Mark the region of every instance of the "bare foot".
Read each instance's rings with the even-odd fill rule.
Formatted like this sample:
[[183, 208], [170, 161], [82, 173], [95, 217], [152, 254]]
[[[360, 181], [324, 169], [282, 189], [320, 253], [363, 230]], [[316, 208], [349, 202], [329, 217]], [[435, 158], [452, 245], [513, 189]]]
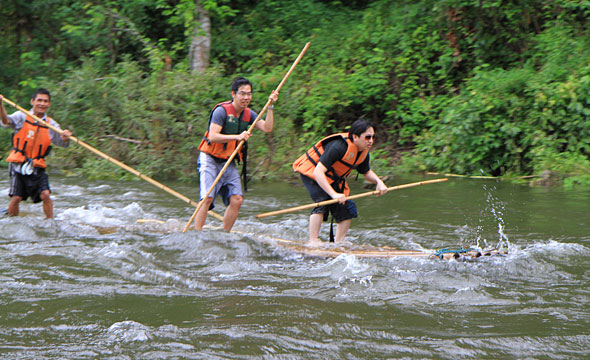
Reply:
[[310, 247], [319, 247], [323, 246], [324, 242], [318, 239], [309, 239], [305, 244], [305, 246]]

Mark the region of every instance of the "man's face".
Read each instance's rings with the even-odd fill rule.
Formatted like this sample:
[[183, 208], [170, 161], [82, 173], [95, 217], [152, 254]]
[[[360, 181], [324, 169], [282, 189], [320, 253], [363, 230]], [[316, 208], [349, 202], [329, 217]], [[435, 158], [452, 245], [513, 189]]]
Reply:
[[370, 150], [373, 145], [375, 138], [375, 133], [373, 127], [369, 127], [368, 129], [359, 136], [353, 134], [353, 143], [358, 147], [359, 151]]
[[242, 108], [246, 108], [250, 103], [252, 99], [252, 89], [250, 85], [241, 85], [236, 93], [232, 91], [232, 95], [234, 99], [235, 104], [241, 107]]
[[35, 98], [36, 99], [31, 99], [31, 104], [33, 107], [33, 112], [35, 115], [40, 117], [44, 115], [47, 111], [51, 104], [49, 95], [45, 94], [37, 94]]

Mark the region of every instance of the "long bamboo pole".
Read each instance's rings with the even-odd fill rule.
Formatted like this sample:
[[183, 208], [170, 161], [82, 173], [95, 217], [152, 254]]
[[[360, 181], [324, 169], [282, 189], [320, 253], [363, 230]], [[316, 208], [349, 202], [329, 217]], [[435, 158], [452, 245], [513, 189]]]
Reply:
[[[271, 216], [292, 212], [316, 207], [320, 206], [333, 204], [338, 202], [337, 198], [325, 201], [304, 205], [294, 207], [286, 209], [269, 212], [256, 215], [257, 218], [261, 218]], [[434, 183], [443, 182], [448, 180], [448, 178], [443, 178], [439, 179], [436, 179], [406, 184], [394, 186], [387, 189], [389, 191], [397, 190], [422, 185]], [[353, 195], [345, 198], [348, 200], [350, 200], [378, 194], [380, 192], [376, 190], [369, 192]]]
[[[194, 206], [198, 206], [198, 203], [166, 186], [158, 182], [125, 164], [117, 160], [84, 142], [73, 136], [70, 136], [70, 140], [85, 148], [116, 165], [161, 189], [169, 193], [183, 201]], [[16, 108], [22, 112], [29, 115], [38, 122], [55, 132], [62, 134], [64, 130], [51, 125], [10, 100], [4, 97], [1, 99], [8, 104]], [[209, 214], [221, 220], [224, 218], [222, 216], [214, 212], [210, 211]]]
[[[198, 212], [204, 203], [204, 200], [208, 198], [212, 191], [215, 187], [226, 170], [242, 147], [245, 142], [244, 140], [241, 140], [234, 151], [228, 159], [206, 194], [200, 202], [183, 230], [185, 233], [193, 222]], [[307, 42], [303, 49], [288, 71], [275, 91], [278, 93], [286, 81], [309, 47], [311, 42]], [[250, 135], [258, 121], [262, 116], [267, 109], [271, 102], [270, 98], [247, 131]]]

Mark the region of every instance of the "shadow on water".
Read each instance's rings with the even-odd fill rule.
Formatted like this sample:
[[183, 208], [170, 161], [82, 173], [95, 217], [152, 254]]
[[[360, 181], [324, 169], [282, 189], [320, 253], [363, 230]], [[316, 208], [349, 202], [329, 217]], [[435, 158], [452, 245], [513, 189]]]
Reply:
[[[14, 358], [371, 358], [584, 358], [590, 343], [589, 324], [588, 219], [590, 196], [587, 192], [532, 188], [492, 181], [462, 179], [397, 191], [380, 198], [364, 198], [357, 201], [360, 217], [354, 221], [349, 238], [352, 243], [395, 247], [406, 250], [497, 246], [508, 247], [508, 255], [465, 261], [444, 261], [422, 258], [367, 259], [345, 254], [332, 258], [310, 257], [260, 240], [267, 236], [299, 241], [307, 237], [308, 211], [257, 220], [254, 214], [309, 203], [305, 188], [280, 184], [253, 184], [232, 234], [209, 228], [204, 231], [180, 232], [194, 209], [141, 182], [86, 182], [56, 176], [52, 178], [56, 220], [43, 220], [40, 206], [26, 203], [21, 207], [26, 216], [0, 218], [0, 352]], [[184, 185], [173, 185], [181, 194], [194, 195], [197, 189]], [[8, 189], [7, 180], [0, 177], [0, 188]], [[355, 182], [353, 192], [365, 192]], [[327, 225], [323, 226], [322, 237], [327, 238]], [[140, 224], [137, 219], [159, 220]], [[208, 221], [212, 227], [221, 225], [215, 220]]]

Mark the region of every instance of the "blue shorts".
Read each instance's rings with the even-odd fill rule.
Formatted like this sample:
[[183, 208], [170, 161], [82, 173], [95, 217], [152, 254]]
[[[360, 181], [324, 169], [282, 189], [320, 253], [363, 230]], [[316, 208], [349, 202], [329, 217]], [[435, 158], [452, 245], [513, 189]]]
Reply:
[[[327, 221], [330, 212], [337, 223], [342, 221], [358, 217], [358, 215], [355, 203], [351, 200], [347, 200], [343, 205], [339, 203], [319, 206], [312, 209], [312, 214], [324, 214], [323, 220]], [[323, 190], [316, 181], [304, 175], [300, 174], [301, 179], [311, 198], [315, 202], [320, 202], [333, 199]]]
[[[221, 194], [224, 203], [227, 207], [230, 197], [234, 195], [243, 195], [241, 185], [241, 179], [235, 161], [232, 162], [225, 171], [216, 185], [214, 190], [209, 194], [209, 198], [214, 198], [210, 208], [213, 209], [216, 197]], [[203, 152], [200, 152], [197, 164], [197, 170], [199, 174], [200, 196], [200, 201], [204, 198], [222, 169], [225, 165], [225, 162], [219, 162], [213, 157]]]

